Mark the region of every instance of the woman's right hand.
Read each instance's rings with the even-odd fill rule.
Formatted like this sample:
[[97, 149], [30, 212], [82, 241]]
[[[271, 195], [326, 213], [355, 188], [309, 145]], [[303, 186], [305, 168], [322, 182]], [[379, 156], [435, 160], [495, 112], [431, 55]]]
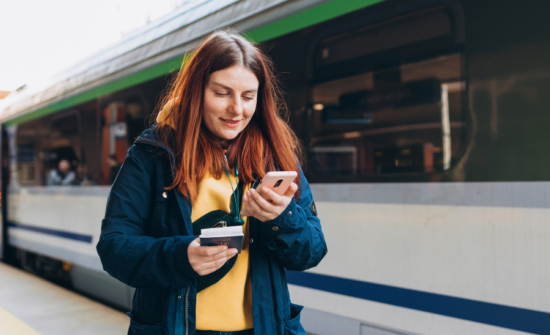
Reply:
[[201, 276], [209, 274], [219, 269], [231, 258], [237, 254], [237, 249], [233, 248], [229, 249], [225, 246], [200, 246], [199, 238], [197, 238], [189, 245], [187, 250], [189, 262], [194, 270]]

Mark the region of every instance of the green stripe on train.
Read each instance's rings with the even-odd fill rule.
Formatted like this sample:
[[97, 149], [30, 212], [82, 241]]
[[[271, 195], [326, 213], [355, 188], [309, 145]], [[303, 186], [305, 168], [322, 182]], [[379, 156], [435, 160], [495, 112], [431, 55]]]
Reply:
[[[257, 42], [262, 42], [311, 26], [337, 17], [372, 5], [385, 0], [334, 0], [298, 13], [250, 31], [246, 34]], [[52, 104], [22, 116], [13, 119], [5, 123], [6, 126], [19, 124], [65, 109], [100, 98], [102, 96], [116, 92], [164, 75], [179, 70], [183, 60], [183, 56], [175, 59], [158, 64], [152, 67], [69, 98]]]

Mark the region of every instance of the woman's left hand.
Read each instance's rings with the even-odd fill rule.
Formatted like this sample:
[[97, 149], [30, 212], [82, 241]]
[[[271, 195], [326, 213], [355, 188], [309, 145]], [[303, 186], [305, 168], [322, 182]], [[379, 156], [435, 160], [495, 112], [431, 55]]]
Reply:
[[298, 188], [298, 186], [293, 182], [282, 196], [269, 189], [264, 187], [259, 191], [252, 189], [248, 190], [243, 198], [244, 207], [240, 214], [244, 216], [252, 216], [261, 221], [261, 222], [265, 222], [273, 220], [279, 216], [286, 208], [290, 203], [294, 195]]

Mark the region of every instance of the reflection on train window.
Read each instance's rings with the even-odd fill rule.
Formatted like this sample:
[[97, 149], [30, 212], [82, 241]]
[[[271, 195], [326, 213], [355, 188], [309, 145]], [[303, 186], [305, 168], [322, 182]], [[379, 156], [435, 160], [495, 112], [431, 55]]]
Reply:
[[15, 133], [16, 138], [15, 161], [12, 165], [15, 169], [17, 182], [22, 186], [78, 186], [111, 185], [124, 161], [129, 146], [145, 127], [145, 109], [140, 97], [134, 94], [99, 105], [95, 102], [79, 106], [74, 109], [42, 117], [17, 126]]
[[129, 92], [123, 96], [102, 106], [101, 117], [102, 154], [101, 159], [101, 175], [106, 184], [112, 185], [126, 156], [129, 147], [140, 134], [146, 126], [145, 117], [144, 113], [147, 106], [139, 90]]
[[461, 100], [464, 84], [461, 74], [461, 55], [455, 54], [408, 63], [324, 82], [314, 85], [310, 91], [312, 132], [309, 147], [310, 166], [316, 173], [326, 175], [377, 175], [443, 171], [450, 168], [459, 150], [464, 126], [461, 114]]

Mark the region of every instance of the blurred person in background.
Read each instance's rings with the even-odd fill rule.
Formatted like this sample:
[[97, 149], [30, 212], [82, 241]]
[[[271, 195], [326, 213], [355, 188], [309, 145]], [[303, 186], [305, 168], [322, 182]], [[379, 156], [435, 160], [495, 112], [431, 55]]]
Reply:
[[58, 168], [51, 171], [48, 177], [47, 185], [55, 185], [68, 186], [72, 184], [75, 178], [75, 173], [70, 170], [71, 166], [68, 159], [61, 159], [58, 164]]

